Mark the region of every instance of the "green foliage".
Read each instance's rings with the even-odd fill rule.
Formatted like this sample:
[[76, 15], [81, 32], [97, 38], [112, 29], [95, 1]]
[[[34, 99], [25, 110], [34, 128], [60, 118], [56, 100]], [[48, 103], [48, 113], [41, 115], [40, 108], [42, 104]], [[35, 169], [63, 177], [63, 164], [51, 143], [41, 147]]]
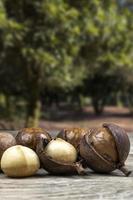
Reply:
[[83, 93], [91, 96], [93, 105], [101, 105], [94, 109], [102, 111], [109, 95], [114, 91], [123, 91], [123, 85], [125, 74], [125, 68], [128, 68], [128, 72], [133, 69], [133, 45], [131, 41], [133, 41], [133, 34], [132, 13], [125, 9], [120, 10], [115, 1], [107, 0], [91, 0], [87, 1], [83, 0], [70, 1], [62, 0], [11, 0], [0, 0], [0, 87], [0, 92], [8, 96], [12, 95], [24, 98], [27, 103], [27, 124], [29, 119], [31, 124], [32, 119], [38, 118], [40, 106], [40, 95], [44, 90], [49, 91], [54, 91], [54, 94], [60, 92], [71, 95], [80, 88], [79, 93]]
[[98, 114], [101, 113], [111, 94], [113, 92], [123, 91], [123, 88], [126, 83], [125, 81], [126, 79], [124, 74], [125, 72], [125, 68], [127, 68], [129, 73], [133, 70], [133, 45], [131, 41], [133, 41], [133, 36], [132, 32], [133, 30], [132, 17], [132, 13], [126, 10], [118, 10], [117, 4], [107, 0], [108, 5], [105, 4], [104, 1], [93, 1], [92, 3], [85, 7], [82, 11], [88, 20], [85, 21], [83, 28], [84, 41], [79, 54], [79, 59], [81, 59], [87, 67], [86, 68], [86, 72], [87, 76], [84, 82], [85, 94], [90, 95], [92, 99], [92, 104], [96, 113]]
[[[14, 48], [19, 54], [20, 64], [16, 63], [19, 68], [25, 68], [25, 72], [27, 73], [27, 78], [31, 80], [32, 78], [39, 79], [39, 83], [41, 86], [46, 85], [53, 87], [53, 86], [57, 85], [64, 87], [64, 88], [73, 86], [71, 84], [76, 76], [76, 70], [73, 71], [72, 68], [73, 61], [75, 56], [79, 50], [78, 40], [80, 35], [80, 28], [77, 23], [79, 12], [75, 9], [70, 7], [67, 3], [58, 1], [46, 1], [42, 0], [36, 1], [26, 1], [22, 0], [20, 1], [12, 0], [14, 1], [5, 0], [5, 6], [8, 17], [12, 23], [10, 28], [12, 28], [8, 32], [10, 35], [10, 41], [8, 46], [8, 50]], [[79, 83], [79, 73], [77, 73], [78, 77]], [[75, 66], [76, 69], [80, 66]], [[31, 76], [38, 76], [36, 78]], [[10, 44], [11, 40], [13, 44]]]

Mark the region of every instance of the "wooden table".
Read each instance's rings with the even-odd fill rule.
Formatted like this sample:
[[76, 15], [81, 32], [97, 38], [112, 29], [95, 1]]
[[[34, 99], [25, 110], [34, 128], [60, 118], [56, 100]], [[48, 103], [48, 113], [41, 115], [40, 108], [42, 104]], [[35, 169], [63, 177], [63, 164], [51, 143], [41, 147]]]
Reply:
[[[113, 173], [108, 175], [104, 175], [96, 174], [92, 172], [87, 176], [72, 176], [68, 177], [62, 176], [56, 176], [48, 175], [48, 173], [43, 170], [39, 170], [37, 174], [33, 177], [20, 179], [8, 178], [3, 174], [0, 175], [1, 180], [0, 181], [0, 200], [39, 200], [56, 200], [54, 199], [63, 200], [77, 200], [84, 199], [82, 200], [97, 199], [124, 199], [122, 200], [129, 199], [133, 199], [133, 174], [130, 175], [130, 177], [125, 177], [118, 171], [113, 172]], [[129, 169], [133, 169], [133, 137], [130, 133], [131, 149], [130, 154], [126, 163]]]

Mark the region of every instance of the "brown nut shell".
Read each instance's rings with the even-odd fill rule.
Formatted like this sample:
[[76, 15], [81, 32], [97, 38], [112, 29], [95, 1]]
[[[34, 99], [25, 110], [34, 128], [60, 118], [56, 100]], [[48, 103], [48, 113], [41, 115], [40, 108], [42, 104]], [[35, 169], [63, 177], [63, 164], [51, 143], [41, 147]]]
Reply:
[[112, 165], [99, 154], [93, 147], [90, 141], [92, 140], [87, 136], [89, 135], [85, 135], [81, 141], [80, 146], [80, 153], [81, 155], [85, 160], [88, 166], [88, 167], [97, 172], [106, 173], [113, 171], [115, 169], [115, 165]]
[[130, 150], [130, 143], [128, 135], [127, 135], [125, 130], [119, 126], [118, 126], [114, 124], [111, 124], [105, 123], [104, 122], [103, 127], [107, 128], [110, 133], [112, 134], [115, 139], [116, 146], [118, 154], [119, 160], [119, 162], [124, 163], [127, 158], [128, 155]]
[[[120, 127], [114, 124], [106, 124], [106, 122], [100, 130], [104, 131], [104, 134], [108, 134], [109, 138], [108, 136], [106, 141], [104, 137], [102, 137], [100, 141], [102, 145], [100, 150], [100, 145], [97, 149], [97, 144], [99, 145], [99, 142], [95, 143], [94, 137], [99, 130], [100, 129], [93, 129], [90, 134], [85, 135], [81, 141], [80, 146], [80, 153], [81, 155], [85, 160], [88, 166], [92, 169], [97, 172], [104, 173], [108, 173], [116, 169], [120, 169], [127, 177], [131, 172], [124, 168], [124, 162], [126, 159], [129, 153], [130, 145], [129, 139], [125, 131]], [[107, 142], [108, 146], [106, 144]]]
[[69, 129], [65, 129], [61, 130], [57, 136], [57, 138], [61, 138], [73, 145], [76, 149], [78, 149], [80, 142], [81, 139], [87, 132], [88, 131], [82, 128], [67, 128]]
[[41, 128], [25, 128], [21, 130], [20, 130], [17, 135], [16, 137], [16, 141], [18, 145], [22, 145], [30, 148], [34, 150], [36, 150], [36, 146], [38, 141], [38, 138], [43, 138], [48, 141], [50, 141], [52, 139], [49, 133], [43, 129]]
[[50, 157], [45, 154], [45, 147], [44, 147], [45, 145], [43, 139], [41, 139], [38, 143], [37, 145], [36, 152], [38, 155], [42, 164], [42, 167], [47, 171], [52, 174], [59, 175], [65, 175], [78, 174], [82, 175], [86, 174], [84, 168], [83, 168], [81, 163], [79, 162], [70, 164], [57, 161], [54, 160]]
[[13, 135], [7, 132], [0, 132], [0, 160], [5, 150], [10, 147], [16, 145], [16, 141]]

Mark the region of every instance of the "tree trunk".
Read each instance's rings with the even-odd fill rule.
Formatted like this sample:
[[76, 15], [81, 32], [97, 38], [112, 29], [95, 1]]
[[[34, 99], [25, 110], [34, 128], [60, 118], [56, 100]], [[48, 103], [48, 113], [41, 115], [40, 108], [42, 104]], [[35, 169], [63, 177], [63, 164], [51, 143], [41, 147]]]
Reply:
[[131, 115], [133, 115], [133, 94], [132, 96], [133, 93], [131, 93], [129, 94], [128, 95], [127, 99], [128, 103], [128, 107]]
[[42, 72], [41, 67], [37, 64], [35, 60], [33, 59], [30, 64], [30, 66], [26, 66], [26, 73], [25, 77], [26, 77], [27, 90], [28, 96], [26, 97], [27, 103], [27, 112], [26, 127], [38, 127], [39, 123], [40, 116], [41, 112], [41, 108], [40, 93], [42, 85], [41, 80]]
[[26, 127], [38, 127], [39, 123], [40, 113], [41, 115], [41, 104], [39, 99], [30, 99], [32, 100], [28, 102], [27, 109], [27, 114]]
[[8, 119], [12, 119], [12, 115], [13, 113], [14, 107], [12, 103], [11, 98], [9, 95], [5, 95], [5, 100], [6, 112], [6, 116]]
[[104, 107], [104, 102], [100, 100], [96, 99], [93, 98], [92, 100], [92, 104], [94, 111], [96, 115], [101, 115], [103, 113]]

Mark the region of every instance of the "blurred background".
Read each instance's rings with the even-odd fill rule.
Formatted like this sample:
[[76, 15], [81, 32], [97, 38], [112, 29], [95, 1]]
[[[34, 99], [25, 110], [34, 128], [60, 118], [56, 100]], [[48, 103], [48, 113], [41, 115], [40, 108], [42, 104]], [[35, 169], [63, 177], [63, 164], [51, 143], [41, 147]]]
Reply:
[[129, 131], [133, 131], [133, 0], [77, 0], [75, 1], [65, 0], [0, 0], [0, 129], [17, 129], [21, 127], [36, 127], [38, 126], [57, 130], [64, 127], [96, 127], [100, 125], [104, 122], [114, 122], [124, 127]]

